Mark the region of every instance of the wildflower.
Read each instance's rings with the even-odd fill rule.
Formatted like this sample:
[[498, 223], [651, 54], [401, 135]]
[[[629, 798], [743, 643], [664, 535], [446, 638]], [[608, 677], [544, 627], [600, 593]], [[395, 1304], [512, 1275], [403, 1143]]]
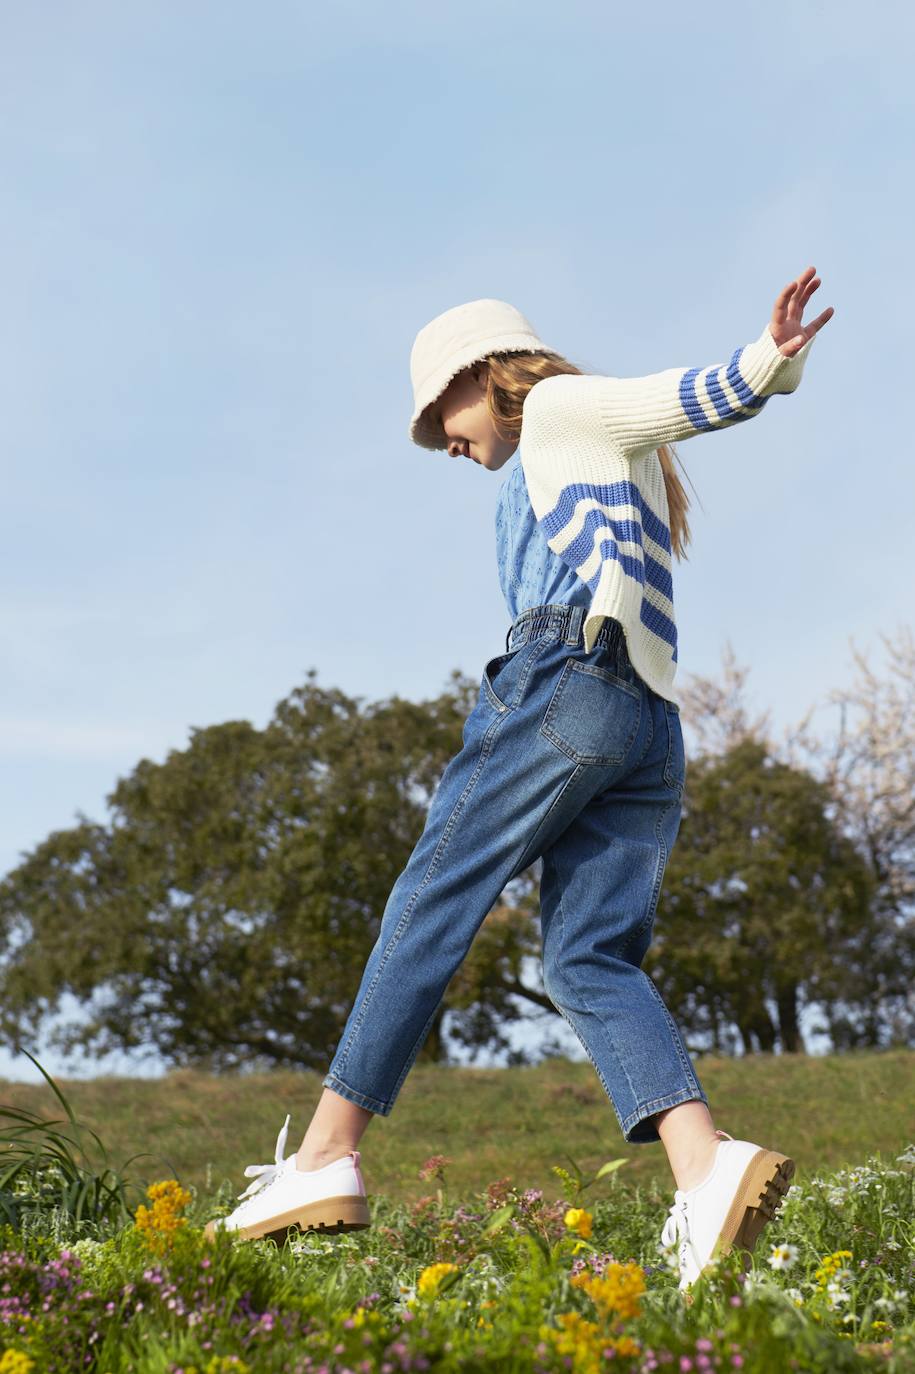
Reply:
[[773, 1269], [785, 1269], [794, 1264], [798, 1257], [798, 1248], [793, 1245], [787, 1243], [773, 1247], [767, 1261]]
[[418, 1291], [424, 1296], [433, 1297], [437, 1295], [440, 1284], [446, 1274], [457, 1271], [458, 1266], [448, 1262], [439, 1262], [426, 1267], [421, 1273], [417, 1282]]
[[592, 1229], [592, 1215], [583, 1208], [570, 1208], [565, 1212], [564, 1221], [566, 1226], [584, 1238], [590, 1238]]
[[570, 1285], [584, 1289], [593, 1301], [603, 1319], [607, 1319], [611, 1313], [623, 1319], [641, 1316], [640, 1297], [645, 1291], [644, 1273], [638, 1264], [613, 1262], [607, 1265], [602, 1277], [583, 1271], [570, 1278]]
[[142, 1204], [138, 1205], [135, 1221], [135, 1229], [143, 1235], [149, 1248], [157, 1253], [165, 1250], [177, 1230], [187, 1224], [186, 1219], [179, 1214], [191, 1200], [191, 1195], [175, 1179], [154, 1183], [147, 1188], [147, 1196], [153, 1204], [151, 1209]]
[[835, 1275], [841, 1264], [842, 1259], [851, 1259], [853, 1253], [849, 1250], [839, 1250], [821, 1258], [820, 1266], [815, 1272], [815, 1277], [820, 1288], [824, 1288]]
[[434, 1175], [442, 1180], [444, 1167], [451, 1164], [452, 1160], [442, 1155], [434, 1155], [428, 1158], [419, 1171], [419, 1177], [424, 1180]]
[[546, 1325], [540, 1326], [538, 1334], [542, 1342], [552, 1341], [559, 1355], [571, 1357], [576, 1374], [597, 1374], [603, 1367], [603, 1359], [618, 1354], [622, 1356], [634, 1356], [641, 1352], [637, 1342], [623, 1336], [608, 1340], [600, 1324], [588, 1321], [575, 1312], [558, 1314], [559, 1329]]
[[826, 1291], [829, 1305], [832, 1309], [845, 1302], [849, 1301], [849, 1295], [836, 1281], [832, 1281], [826, 1285]]
[[33, 1367], [33, 1360], [23, 1352], [8, 1348], [0, 1358], [0, 1374], [29, 1374]]

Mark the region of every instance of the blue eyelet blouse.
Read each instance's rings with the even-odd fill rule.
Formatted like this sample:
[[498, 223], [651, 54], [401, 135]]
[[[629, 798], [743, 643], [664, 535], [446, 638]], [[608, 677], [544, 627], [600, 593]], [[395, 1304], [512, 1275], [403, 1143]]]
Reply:
[[519, 451], [514, 457], [508, 475], [500, 487], [495, 516], [497, 560], [501, 587], [512, 623], [525, 611], [535, 606], [556, 603], [590, 605], [592, 594], [590, 588], [549, 546], [532, 510]]

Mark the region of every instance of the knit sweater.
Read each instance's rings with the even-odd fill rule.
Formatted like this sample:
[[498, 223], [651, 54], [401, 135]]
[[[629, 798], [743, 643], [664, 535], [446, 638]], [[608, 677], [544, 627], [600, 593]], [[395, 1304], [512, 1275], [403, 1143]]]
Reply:
[[665, 483], [657, 448], [714, 429], [723, 429], [759, 414], [770, 395], [795, 391], [814, 338], [809, 339], [791, 359], [781, 354], [767, 325], [756, 342], [736, 349], [727, 364], [670, 369], [643, 377], [625, 378], [588, 374], [562, 374], [537, 381], [524, 400], [520, 438], [521, 459], [532, 508], [549, 546], [591, 589], [590, 605], [584, 623], [584, 647], [590, 653], [603, 620], [611, 616], [623, 624], [629, 658], [639, 675], [660, 695], [680, 704], [673, 690], [678, 654], [672, 579], [672, 553]]

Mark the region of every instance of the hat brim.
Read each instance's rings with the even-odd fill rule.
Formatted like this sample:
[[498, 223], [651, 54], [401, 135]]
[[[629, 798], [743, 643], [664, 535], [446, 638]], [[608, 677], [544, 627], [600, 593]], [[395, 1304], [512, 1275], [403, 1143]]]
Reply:
[[554, 351], [539, 343], [528, 334], [514, 336], [509, 335], [488, 344], [484, 353], [473, 347], [463, 349], [454, 355], [425, 382], [409, 427], [409, 436], [413, 443], [430, 450], [444, 450], [449, 442], [442, 426], [433, 422], [427, 412], [440, 397], [450, 383], [459, 373], [493, 353], [510, 352], [550, 353]]

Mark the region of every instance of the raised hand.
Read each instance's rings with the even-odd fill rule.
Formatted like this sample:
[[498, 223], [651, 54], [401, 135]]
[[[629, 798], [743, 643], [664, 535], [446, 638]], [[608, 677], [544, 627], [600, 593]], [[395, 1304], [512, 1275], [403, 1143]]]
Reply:
[[821, 283], [814, 267], [809, 267], [796, 279], [784, 287], [777, 297], [769, 327], [774, 340], [784, 356], [791, 357], [813, 337], [833, 315], [834, 309], [830, 306], [806, 326], [802, 322], [803, 311], [810, 297]]

